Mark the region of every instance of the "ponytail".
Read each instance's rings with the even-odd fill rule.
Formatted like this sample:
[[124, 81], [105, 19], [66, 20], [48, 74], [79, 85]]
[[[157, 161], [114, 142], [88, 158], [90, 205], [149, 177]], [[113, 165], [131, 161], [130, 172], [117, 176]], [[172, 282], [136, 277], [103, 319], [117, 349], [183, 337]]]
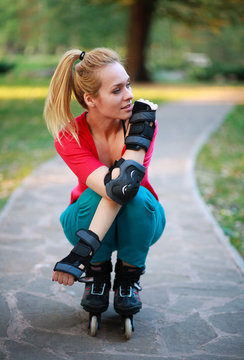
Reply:
[[[52, 78], [45, 104], [44, 111], [44, 116], [50, 133], [60, 141], [60, 131], [68, 131], [76, 140], [79, 144], [78, 133], [78, 126], [71, 112], [70, 106], [72, 93], [73, 92], [77, 101], [84, 108], [88, 108], [84, 99], [84, 94], [89, 94], [95, 97], [97, 96], [101, 85], [99, 74], [99, 70], [105, 66], [116, 62], [120, 62], [120, 59], [117, 53], [110, 49], [104, 48], [97, 48], [87, 53], [74, 49], [66, 52], [60, 61]], [[81, 61], [74, 66], [75, 63], [79, 58]], [[73, 69], [74, 67], [74, 76], [73, 73]]]
[[52, 78], [49, 88], [45, 104], [44, 111], [44, 116], [48, 129], [53, 136], [58, 138], [60, 142], [59, 135], [60, 130], [66, 130], [70, 132], [78, 142], [77, 129], [77, 125], [73, 115], [72, 114], [70, 106], [73, 86], [73, 77], [72, 72], [74, 64], [80, 57], [81, 51], [76, 49], [72, 49], [74, 50], [67, 51], [62, 58], [59, 63]]

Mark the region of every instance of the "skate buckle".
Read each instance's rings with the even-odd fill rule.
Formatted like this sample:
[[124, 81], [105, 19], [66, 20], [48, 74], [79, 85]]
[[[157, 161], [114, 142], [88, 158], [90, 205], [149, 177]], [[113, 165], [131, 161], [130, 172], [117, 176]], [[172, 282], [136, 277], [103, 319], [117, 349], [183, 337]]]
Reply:
[[129, 295], [127, 294], [128, 295], [123, 295], [122, 293], [122, 289], [120, 285], [119, 287], [119, 296], [122, 297], [132, 297], [132, 288], [130, 285], [130, 290]]
[[139, 291], [142, 291], [142, 287], [138, 284], [140, 283], [134, 283], [134, 287]]
[[104, 295], [105, 288], [106, 284], [104, 282], [103, 287], [101, 292], [95, 292], [94, 289], [94, 282], [91, 287], [91, 291], [90, 294], [93, 295], [97, 295], [101, 296]]
[[85, 276], [81, 276], [78, 280], [78, 282], [84, 283], [88, 284], [94, 281], [95, 280], [91, 277], [92, 278], [88, 278]]

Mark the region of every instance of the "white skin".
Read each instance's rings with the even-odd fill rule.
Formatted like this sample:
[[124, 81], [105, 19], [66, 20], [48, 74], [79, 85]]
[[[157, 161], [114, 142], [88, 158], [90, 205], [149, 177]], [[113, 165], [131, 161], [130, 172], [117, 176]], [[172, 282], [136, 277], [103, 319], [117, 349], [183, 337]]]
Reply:
[[[107, 196], [106, 189], [104, 185], [104, 177], [108, 172], [108, 168], [121, 158], [121, 154], [124, 144], [124, 133], [121, 120], [124, 120], [127, 128], [129, 119], [132, 114], [132, 103], [133, 95], [130, 86], [130, 80], [128, 75], [123, 66], [117, 62], [103, 67], [99, 72], [101, 83], [97, 98], [86, 94], [84, 98], [88, 107], [87, 122], [97, 149], [100, 161], [104, 164], [89, 175], [86, 181], [86, 185], [97, 193], [102, 197], [90, 225], [89, 229], [96, 233], [101, 241], [111, 226], [121, 207], [121, 206], [112, 200]], [[54, 270], [52, 280], [64, 285], [73, 285], [75, 279], [72, 275]], [[123, 156], [125, 160], [132, 159], [143, 165], [146, 150], [142, 149], [138, 151], [130, 150], [126, 150]], [[119, 169], [113, 169], [112, 178], [116, 178], [119, 174]]]

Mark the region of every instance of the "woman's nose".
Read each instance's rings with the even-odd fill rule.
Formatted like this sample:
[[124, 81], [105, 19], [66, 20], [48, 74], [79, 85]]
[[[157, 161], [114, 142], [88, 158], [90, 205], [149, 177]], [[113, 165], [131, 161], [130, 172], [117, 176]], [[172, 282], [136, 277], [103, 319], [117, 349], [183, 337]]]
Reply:
[[126, 88], [125, 97], [125, 99], [133, 99], [133, 94], [131, 88], [129, 87], [130, 88]]

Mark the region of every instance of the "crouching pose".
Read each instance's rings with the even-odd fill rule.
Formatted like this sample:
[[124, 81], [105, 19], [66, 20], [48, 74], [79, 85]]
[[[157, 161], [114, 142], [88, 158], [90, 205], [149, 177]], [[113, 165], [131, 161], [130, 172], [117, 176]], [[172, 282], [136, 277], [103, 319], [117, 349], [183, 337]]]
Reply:
[[[132, 316], [141, 309], [142, 304], [137, 291], [141, 290], [139, 283], [140, 276], [145, 272], [145, 264], [149, 249], [160, 237], [164, 229], [165, 223], [164, 211], [148, 178], [148, 167], [152, 156], [157, 129], [156, 114], [156, 105], [148, 101], [140, 100], [132, 104], [133, 95], [130, 85], [130, 79], [117, 54], [110, 49], [98, 48], [87, 53], [76, 50], [68, 51], [61, 60], [53, 76], [46, 101], [44, 115], [49, 129], [55, 138], [55, 146], [58, 153], [77, 177], [78, 185], [72, 190], [70, 203], [60, 218], [65, 235], [73, 246], [71, 253], [57, 262], [54, 268], [53, 280], [65, 285], [72, 285], [75, 280], [87, 282], [80, 305], [91, 314], [90, 319], [93, 335], [95, 332], [93, 322], [109, 307], [109, 292], [111, 288], [110, 274], [112, 270], [111, 255], [117, 250], [117, 262], [115, 267], [114, 296], [114, 309], [123, 317], [130, 317], [130, 325], [133, 329]], [[70, 105], [72, 92], [80, 105], [87, 110], [75, 119], [71, 112]]]

